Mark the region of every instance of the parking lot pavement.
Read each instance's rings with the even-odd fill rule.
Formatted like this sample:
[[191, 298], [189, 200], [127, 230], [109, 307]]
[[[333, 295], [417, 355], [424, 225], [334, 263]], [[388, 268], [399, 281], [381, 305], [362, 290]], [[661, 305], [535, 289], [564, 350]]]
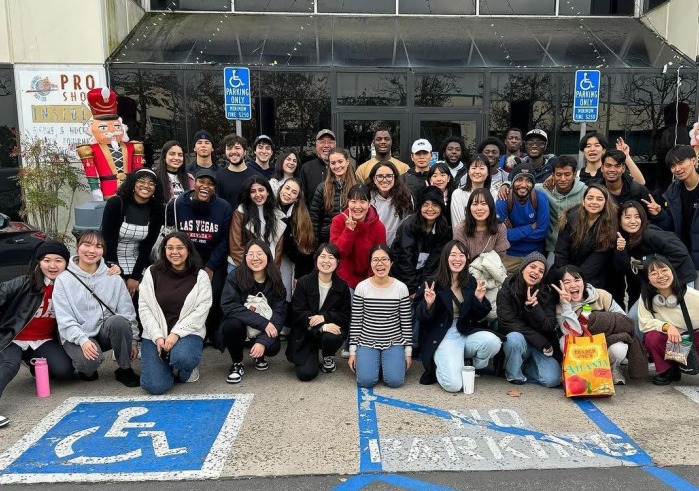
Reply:
[[[338, 370], [305, 384], [296, 380], [292, 367], [281, 355], [270, 360], [270, 369], [259, 373], [248, 362], [243, 382], [234, 386], [224, 383], [230, 363], [228, 355], [206, 348], [199, 382], [177, 385], [167, 396], [151, 397], [140, 389], [129, 389], [113, 380], [114, 361], [105, 362], [97, 382], [54, 383], [50, 399], [36, 398], [33, 380], [25, 368], [9, 386], [0, 402], [0, 413], [10, 418], [12, 424], [0, 430], [0, 483], [133, 481], [292, 476], [344, 475], [336, 489], [355, 489], [370, 476], [414, 474], [422, 477], [434, 472], [531, 470], [570, 469], [637, 467], [640, 475], [661, 487], [660, 481], [675, 489], [699, 484], [692, 466], [698, 466], [699, 418], [689, 416], [699, 412], [699, 377], [685, 377], [678, 387], [655, 387], [648, 381], [632, 381], [609, 399], [570, 401], [558, 390], [531, 385], [517, 386], [487, 375], [477, 378], [475, 394], [447, 393], [438, 386], [419, 386], [420, 363], [412, 367], [405, 386], [392, 390], [380, 384], [372, 390], [358, 389], [345, 362], [338, 357]], [[688, 472], [675, 472], [667, 466], [687, 466]]]

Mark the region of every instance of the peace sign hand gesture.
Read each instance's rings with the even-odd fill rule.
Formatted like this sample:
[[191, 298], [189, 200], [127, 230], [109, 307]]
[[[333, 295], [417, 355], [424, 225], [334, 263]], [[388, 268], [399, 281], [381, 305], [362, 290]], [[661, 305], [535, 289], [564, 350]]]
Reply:
[[425, 283], [424, 298], [428, 309], [432, 306], [435, 300], [436, 296], [434, 289], [435, 283], [433, 281], [431, 287], [426, 281]]
[[623, 251], [626, 247], [626, 241], [622, 235], [618, 232], [617, 231], [617, 236], [616, 247], [618, 251]]
[[656, 202], [651, 194], [649, 194], [649, 201], [642, 199], [641, 200], [642, 203], [645, 204], [649, 214], [653, 216], [657, 216], [661, 211], [661, 205]]
[[485, 296], [486, 292], [486, 281], [483, 279], [477, 279], [477, 284], [475, 292], [475, 297], [480, 301], [482, 301]]
[[525, 305], [530, 307], [534, 307], [539, 304], [538, 303], [537, 294], [538, 296], [539, 291], [538, 289], [531, 293], [531, 287], [527, 287], [527, 300], [525, 301]]
[[630, 149], [629, 145], [625, 142], [623, 138], [619, 137], [616, 141], [616, 149], [621, 151], [628, 157], [630, 154]]
[[346, 215], [343, 212], [342, 214], [345, 218], [345, 226], [350, 230], [354, 231], [356, 226], [357, 222], [351, 218], [351, 215], [349, 211], [348, 211]]
[[560, 280], [559, 285], [560, 283], [560, 288], [554, 284], [553, 283], [551, 284], [552, 288], [557, 291], [559, 295], [559, 299], [561, 304], [569, 304], [571, 300], [571, 296], [569, 292], [567, 292], [565, 288], [562, 280]]

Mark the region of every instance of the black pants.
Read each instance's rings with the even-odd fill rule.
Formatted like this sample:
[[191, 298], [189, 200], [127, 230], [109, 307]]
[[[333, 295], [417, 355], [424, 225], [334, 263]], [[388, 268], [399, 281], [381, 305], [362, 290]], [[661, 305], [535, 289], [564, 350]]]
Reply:
[[213, 271], [213, 275], [211, 283], [212, 289], [212, 305], [206, 320], [206, 338], [214, 344], [218, 348], [222, 350], [223, 346], [219, 346], [220, 340], [220, 334], [222, 313], [221, 308], [221, 297], [227, 274], [227, 266], [225, 265]]
[[28, 361], [33, 358], [46, 358], [48, 366], [50, 379], [73, 379], [75, 376], [72, 361], [64, 350], [59, 341], [55, 340], [51, 340], [44, 343], [35, 350], [30, 348], [24, 351], [15, 343], [10, 343], [0, 354], [0, 396], [9, 383], [17, 374], [20, 368], [22, 359]]
[[328, 332], [324, 332], [321, 337], [320, 346], [315, 347], [310, 353], [304, 364], [295, 366], [297, 378], [301, 381], [309, 381], [314, 379], [319, 373], [319, 365], [317, 355], [317, 350], [320, 349], [323, 357], [330, 356], [334, 356], [337, 351], [343, 344], [343, 336], [334, 334]]
[[[226, 317], [222, 323], [223, 343], [230, 353], [233, 363], [238, 363], [243, 361], [243, 352], [245, 347], [247, 336], [247, 328], [242, 322], [237, 319]], [[263, 333], [257, 338], [265, 337], [264, 342], [260, 339], [261, 344], [265, 345], [265, 349], [264, 356], [272, 357], [278, 354], [281, 348], [281, 342], [279, 336], [275, 338], [269, 338]], [[271, 339], [271, 343], [266, 342]], [[252, 340], [253, 344], [256, 341]]]

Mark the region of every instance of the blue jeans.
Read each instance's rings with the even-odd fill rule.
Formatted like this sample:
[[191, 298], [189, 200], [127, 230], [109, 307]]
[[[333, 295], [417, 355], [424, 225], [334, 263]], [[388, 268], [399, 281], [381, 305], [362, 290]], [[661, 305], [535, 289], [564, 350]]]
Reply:
[[173, 369], [179, 370], [178, 381], [183, 382], [189, 378], [192, 372], [199, 364], [202, 357], [203, 341], [198, 335], [189, 335], [179, 339], [170, 352], [170, 363], [165, 362], [159, 357], [155, 343], [148, 339], [142, 339], [141, 356], [142, 367], [141, 380], [141, 387], [152, 394], [158, 395], [164, 393], [174, 385], [175, 379]]
[[505, 354], [505, 372], [507, 381], [517, 380], [526, 381], [528, 377], [538, 383], [547, 387], [555, 387], [561, 384], [561, 366], [555, 358], [544, 355], [542, 351], [528, 344], [523, 335], [517, 332], [512, 332], [507, 335], [507, 340], [503, 346], [503, 350]]
[[404, 382], [406, 370], [405, 351], [405, 347], [401, 345], [393, 345], [388, 348], [383, 350], [359, 345], [361, 346], [357, 346], [356, 357], [356, 369], [357, 383], [361, 386], [367, 388], [373, 387], [378, 382], [380, 367], [383, 372], [383, 380], [386, 385], [392, 388], [400, 387]]
[[449, 392], [459, 392], [462, 387], [462, 373], [465, 358], [471, 358], [476, 369], [486, 368], [490, 359], [494, 357], [499, 351], [502, 343], [499, 337], [491, 332], [481, 331], [465, 336], [459, 333], [454, 323], [449, 329], [440, 343], [434, 355], [434, 360], [436, 367], [436, 377], [438, 382], [443, 389]]

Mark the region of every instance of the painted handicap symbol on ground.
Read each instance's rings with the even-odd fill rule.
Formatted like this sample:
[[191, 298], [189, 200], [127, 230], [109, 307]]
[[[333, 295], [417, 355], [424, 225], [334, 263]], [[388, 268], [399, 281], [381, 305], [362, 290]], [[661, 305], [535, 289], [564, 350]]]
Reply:
[[0, 457], [0, 483], [79, 482], [218, 478], [252, 399], [252, 394], [228, 395], [183, 396], [126, 398], [70, 398], [40, 422], [35, 429], [24, 437]]

